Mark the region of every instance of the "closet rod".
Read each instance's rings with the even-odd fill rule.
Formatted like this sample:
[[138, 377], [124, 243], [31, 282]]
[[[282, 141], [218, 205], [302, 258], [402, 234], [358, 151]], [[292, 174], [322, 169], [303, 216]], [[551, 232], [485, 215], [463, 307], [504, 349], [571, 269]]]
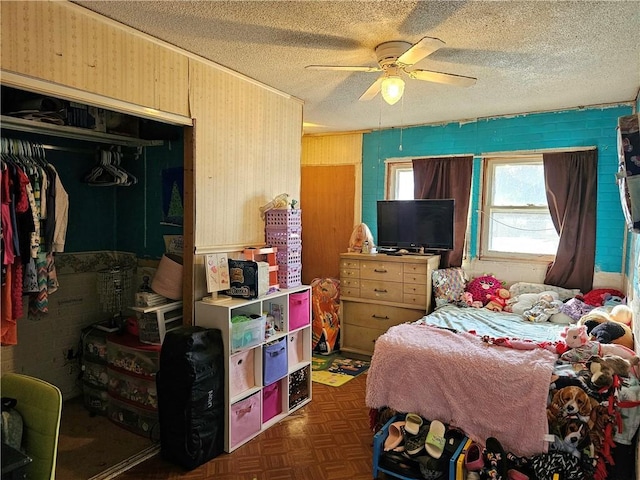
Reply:
[[[45, 144], [35, 144], [46, 150], [57, 151], [62, 151], [71, 153], [75, 153], [89, 155], [94, 155], [97, 150], [93, 149], [84, 149], [69, 147], [60, 146]], [[120, 152], [124, 157], [128, 157], [135, 158], [135, 154], [124, 152]], [[134, 146], [130, 148], [135, 148]]]

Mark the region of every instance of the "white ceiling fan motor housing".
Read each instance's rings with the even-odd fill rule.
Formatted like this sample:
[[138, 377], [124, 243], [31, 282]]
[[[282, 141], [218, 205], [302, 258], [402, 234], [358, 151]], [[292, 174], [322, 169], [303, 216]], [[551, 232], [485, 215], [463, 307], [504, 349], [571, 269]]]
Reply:
[[396, 64], [398, 57], [408, 50], [411, 46], [410, 43], [402, 41], [391, 41], [379, 44], [375, 49], [375, 52], [377, 56], [379, 66], [384, 70], [388, 67]]

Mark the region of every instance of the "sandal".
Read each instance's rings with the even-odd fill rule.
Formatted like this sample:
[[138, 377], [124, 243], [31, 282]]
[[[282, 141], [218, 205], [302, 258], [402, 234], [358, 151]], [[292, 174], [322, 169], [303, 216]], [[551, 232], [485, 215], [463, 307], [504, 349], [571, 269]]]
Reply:
[[422, 417], [417, 414], [413, 413], [407, 413], [405, 420], [405, 428], [406, 432], [412, 435], [418, 435], [419, 430], [423, 423]]
[[473, 442], [468, 448], [465, 454], [465, 467], [467, 471], [480, 471], [484, 465], [484, 460], [482, 454], [483, 449], [477, 442]]
[[493, 437], [489, 437], [486, 442], [485, 455], [485, 466], [483, 470], [487, 475], [486, 478], [493, 480], [507, 480], [506, 461], [505, 451], [499, 441]]
[[403, 441], [404, 437], [405, 423], [404, 421], [399, 421], [389, 424], [388, 435], [384, 443], [384, 451], [392, 451], [390, 450], [398, 451], [398, 448]]
[[443, 453], [446, 441], [445, 440], [445, 432], [446, 430], [444, 424], [438, 420], [433, 420], [430, 425], [429, 431], [426, 438], [425, 444], [425, 448], [427, 452], [432, 458], [439, 459]]

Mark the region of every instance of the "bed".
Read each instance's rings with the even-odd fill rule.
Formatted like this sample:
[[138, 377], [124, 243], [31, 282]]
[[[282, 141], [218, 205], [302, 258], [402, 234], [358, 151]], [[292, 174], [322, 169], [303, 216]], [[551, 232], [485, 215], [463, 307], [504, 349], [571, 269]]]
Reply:
[[[613, 464], [612, 451], [616, 442], [630, 445], [639, 422], [640, 407], [622, 409], [620, 405], [634, 405], [633, 400], [640, 400], [640, 386], [633, 374], [617, 387], [599, 390], [590, 385], [591, 374], [586, 363], [559, 362], [559, 354], [563, 346], [560, 335], [566, 325], [547, 322], [533, 323], [516, 314], [445, 304], [418, 321], [392, 327], [376, 341], [367, 380], [366, 403], [373, 411], [414, 412], [429, 420], [437, 419], [448, 425], [461, 429], [472, 439], [482, 445], [489, 436], [499, 439], [506, 451], [525, 458], [542, 457], [556, 451], [575, 456], [584, 467], [581, 478], [605, 479], [607, 464]], [[572, 391], [589, 398], [574, 416], [580, 420], [581, 439], [578, 443], [569, 436], [567, 415], [558, 412], [562, 394]]]

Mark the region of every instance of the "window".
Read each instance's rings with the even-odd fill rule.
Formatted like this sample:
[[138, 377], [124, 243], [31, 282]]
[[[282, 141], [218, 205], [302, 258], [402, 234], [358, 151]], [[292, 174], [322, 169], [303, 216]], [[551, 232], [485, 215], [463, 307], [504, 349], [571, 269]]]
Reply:
[[559, 238], [552, 221], [547, 203], [544, 178], [544, 169], [541, 154], [523, 157], [503, 158], [486, 158], [484, 162], [485, 169], [481, 224], [481, 257], [506, 258], [513, 258], [548, 261], [553, 259], [557, 249]]
[[387, 200], [409, 200], [414, 198], [413, 167], [412, 162], [387, 162], [387, 173], [386, 178], [387, 182], [386, 197]]

